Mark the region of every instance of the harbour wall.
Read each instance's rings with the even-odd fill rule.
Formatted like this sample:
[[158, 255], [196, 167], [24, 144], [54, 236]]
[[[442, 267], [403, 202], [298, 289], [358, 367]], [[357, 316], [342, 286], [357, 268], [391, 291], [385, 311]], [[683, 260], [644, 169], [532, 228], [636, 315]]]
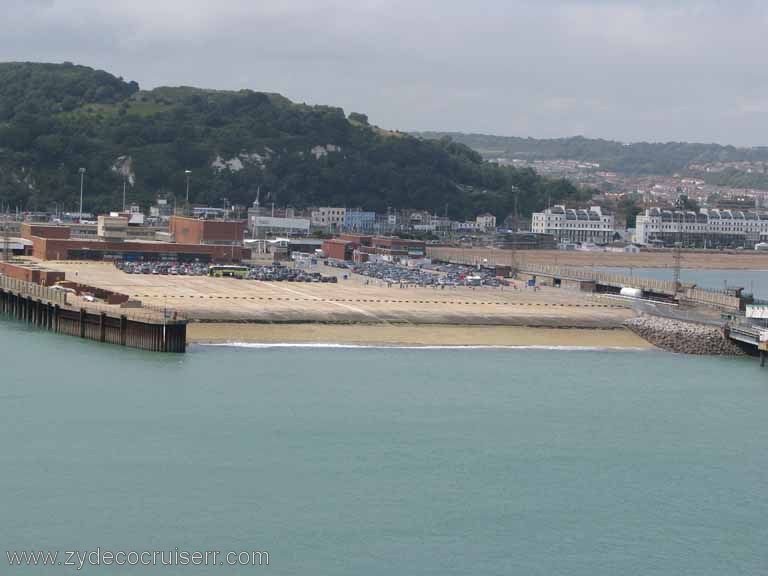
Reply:
[[186, 321], [156, 318], [130, 310], [109, 311], [76, 307], [68, 304], [66, 292], [52, 289], [6, 277], [0, 277], [0, 314], [51, 332], [77, 337], [84, 339], [155, 352], [183, 353], [186, 349]]
[[65, 275], [64, 273], [41, 268], [27, 262], [0, 262], [0, 274], [12, 278], [45, 286], [51, 286], [64, 279]]
[[721, 327], [647, 315], [644, 315], [624, 321], [626, 327], [656, 347], [673, 352], [686, 354], [699, 355], [740, 356], [747, 354], [744, 350], [728, 338], [724, 331]]
[[625, 287], [638, 288], [649, 294], [668, 296], [682, 303], [703, 305], [731, 312], [743, 311], [746, 305], [752, 303], [751, 299], [725, 291], [701, 288], [694, 285], [677, 285], [671, 281], [623, 275], [606, 272], [554, 265], [539, 264], [535, 265], [516, 263], [514, 253], [495, 251], [489, 251], [487, 256], [479, 262], [477, 257], [470, 254], [463, 254], [459, 251], [443, 250], [433, 248], [427, 251], [432, 259], [460, 264], [490, 266], [507, 266], [516, 273], [519, 278], [525, 280], [534, 280], [538, 283], [550, 286], [591, 291], [600, 287], [611, 287], [618, 289]]

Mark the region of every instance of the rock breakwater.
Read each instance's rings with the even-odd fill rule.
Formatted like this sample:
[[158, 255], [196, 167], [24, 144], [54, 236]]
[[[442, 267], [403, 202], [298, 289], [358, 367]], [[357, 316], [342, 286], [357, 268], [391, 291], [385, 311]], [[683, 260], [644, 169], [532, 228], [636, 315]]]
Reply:
[[638, 335], [658, 348], [678, 353], [698, 355], [745, 355], [744, 351], [737, 345], [726, 337], [721, 328], [717, 327], [652, 316], [641, 316], [625, 321], [625, 326]]

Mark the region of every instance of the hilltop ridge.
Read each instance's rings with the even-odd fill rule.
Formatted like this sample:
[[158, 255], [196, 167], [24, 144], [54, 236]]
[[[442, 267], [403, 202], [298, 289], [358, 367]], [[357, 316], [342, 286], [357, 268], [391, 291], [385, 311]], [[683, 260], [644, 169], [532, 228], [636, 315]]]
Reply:
[[[738, 163], [755, 163], [760, 165], [768, 163], [768, 147], [738, 147], [730, 145], [677, 142], [646, 142], [626, 143], [604, 139], [586, 138], [582, 136], [548, 139], [453, 132], [421, 132], [414, 135], [433, 140], [448, 138], [468, 146], [482, 154], [486, 158], [496, 158], [528, 160], [544, 160], [563, 159], [599, 163], [603, 169], [631, 175], [663, 175], [682, 174], [701, 178], [712, 184], [739, 187], [757, 187], [768, 189], [768, 176], [759, 165], [757, 171], [737, 170], [728, 166]], [[706, 165], [718, 165], [716, 174], [707, 170]]]

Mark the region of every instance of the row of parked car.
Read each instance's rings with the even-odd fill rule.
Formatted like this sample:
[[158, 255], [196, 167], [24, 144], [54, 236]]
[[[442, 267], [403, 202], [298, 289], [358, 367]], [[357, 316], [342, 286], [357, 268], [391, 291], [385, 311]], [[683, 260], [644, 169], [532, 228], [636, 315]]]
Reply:
[[126, 273], [131, 274], [140, 274], [182, 276], [205, 276], [226, 277], [266, 281], [309, 282], [336, 283], [338, 279], [334, 276], [328, 276], [298, 268], [289, 268], [281, 264], [253, 266], [247, 265], [234, 265], [210, 266], [206, 264], [196, 263], [154, 262], [117, 262], [116, 267]]
[[390, 284], [398, 284], [422, 286], [492, 286], [496, 287], [510, 285], [506, 279], [496, 278], [494, 271], [483, 269], [479, 270], [469, 266], [446, 264], [448, 265], [425, 265], [419, 268], [410, 268], [390, 263], [378, 262], [352, 263], [335, 260], [329, 260], [326, 265], [347, 269], [354, 273], [386, 282]]
[[443, 275], [447, 282], [457, 285], [487, 286], [496, 287], [509, 285], [509, 281], [503, 278], [497, 277], [495, 269], [485, 268], [461, 264], [441, 263], [432, 263], [424, 266], [424, 268]]
[[[328, 260], [324, 262], [327, 266], [345, 269], [357, 274], [393, 284], [424, 286], [486, 286], [497, 287], [510, 285], [506, 279], [496, 277], [494, 270], [458, 264], [427, 264], [419, 268], [413, 268], [381, 262], [352, 263], [336, 260]], [[153, 262], [117, 262], [116, 266], [127, 274], [135, 274], [199, 276], [213, 275], [265, 281], [310, 282], [337, 283], [337, 276], [327, 276], [301, 268], [290, 268], [278, 263], [269, 265], [249, 266], [211, 266], [199, 263]], [[224, 269], [215, 274], [210, 272], [217, 269]]]
[[129, 262], [116, 262], [116, 267], [126, 273], [131, 274], [170, 275], [193, 276], [204, 276], [208, 275], [209, 266], [205, 264], [195, 263], [153, 262], [139, 262], [135, 263]]
[[279, 282], [283, 281], [292, 282], [310, 282], [337, 283], [337, 276], [326, 276], [317, 272], [313, 272], [298, 268], [289, 268], [279, 264], [272, 265], [254, 266], [253, 265], [245, 278], [266, 281], [274, 281]]

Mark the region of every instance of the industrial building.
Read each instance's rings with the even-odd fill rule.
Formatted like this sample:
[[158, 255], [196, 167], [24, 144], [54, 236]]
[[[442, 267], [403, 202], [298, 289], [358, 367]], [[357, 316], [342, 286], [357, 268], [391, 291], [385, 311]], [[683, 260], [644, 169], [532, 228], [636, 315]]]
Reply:
[[253, 238], [262, 238], [268, 235], [279, 235], [283, 236], [306, 235], [309, 233], [310, 225], [310, 220], [303, 218], [293, 218], [262, 216], [249, 216], [249, 225]]
[[45, 269], [28, 262], [14, 261], [16, 262], [0, 262], [0, 276], [12, 278], [26, 282], [47, 286], [52, 286], [61, 281], [65, 280], [65, 273], [63, 272]]
[[569, 209], [562, 205], [557, 205], [542, 212], [533, 213], [531, 231], [537, 234], [548, 234], [553, 236], [560, 242], [574, 242], [604, 244], [611, 242], [616, 232], [614, 216], [604, 212], [599, 206], [594, 206], [588, 209]]
[[426, 253], [426, 245], [424, 241], [387, 237], [352, 234], [342, 234], [337, 238], [326, 240], [323, 244], [322, 250], [328, 258], [343, 260], [365, 261], [375, 258], [391, 261], [397, 261], [423, 258]]
[[308, 218], [300, 217], [293, 208], [277, 209], [270, 209], [262, 208], [255, 204], [248, 211], [248, 226], [251, 232], [251, 238], [265, 238], [268, 236], [285, 236], [308, 235], [310, 228], [310, 221]]
[[20, 237], [3, 236], [0, 240], [0, 251], [5, 259], [15, 256], [31, 255], [32, 251], [32, 242]]
[[104, 241], [123, 242], [127, 239], [127, 232], [129, 224], [129, 219], [124, 217], [104, 216], [99, 216], [97, 226], [97, 236]]
[[354, 251], [357, 247], [355, 243], [347, 240], [343, 240], [339, 238], [334, 238], [323, 241], [322, 250], [326, 257], [337, 260], [349, 261], [353, 260], [354, 255]]
[[698, 212], [679, 210], [666, 210], [658, 208], [648, 208], [637, 219], [635, 241], [641, 245], [672, 246], [679, 244], [686, 247], [713, 248], [753, 248], [758, 244], [768, 240], [768, 213], [751, 211], [712, 209], [702, 209]]
[[228, 246], [235, 245], [242, 245], [244, 239], [246, 223], [244, 220], [218, 220], [171, 216], [169, 230], [172, 242], [186, 244], [224, 245]]
[[149, 241], [123, 241], [110, 236], [113, 232], [104, 228], [105, 237], [101, 239], [80, 239], [72, 238], [70, 228], [65, 226], [43, 225], [24, 223], [21, 226], [21, 237], [32, 242], [31, 255], [42, 260], [123, 260], [225, 262], [239, 261], [250, 258], [250, 251], [241, 245], [229, 244], [176, 243]]

